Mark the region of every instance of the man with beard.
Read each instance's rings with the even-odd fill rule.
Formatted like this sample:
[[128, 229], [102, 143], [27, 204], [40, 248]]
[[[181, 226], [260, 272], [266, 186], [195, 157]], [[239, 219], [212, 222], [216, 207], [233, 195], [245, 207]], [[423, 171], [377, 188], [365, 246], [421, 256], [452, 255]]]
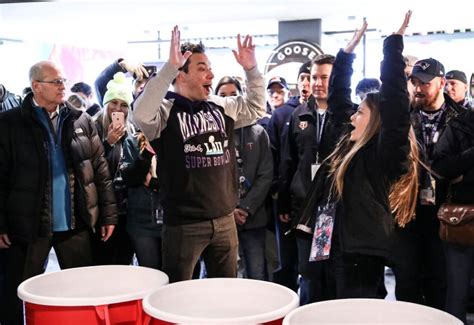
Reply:
[[432, 58], [416, 61], [409, 79], [413, 86], [413, 94], [411, 106], [411, 120], [420, 148], [420, 158], [422, 162], [419, 168], [419, 185], [416, 217], [403, 228], [396, 228], [394, 248], [394, 272], [396, 280], [395, 293], [397, 300], [406, 301], [425, 305], [440, 309], [444, 308], [446, 288], [445, 258], [441, 241], [438, 234], [439, 222], [436, 215], [440, 205], [445, 200], [447, 184], [435, 176], [430, 167], [432, 160], [433, 150], [440, 136], [451, 119], [465, 110], [444, 93], [446, 83], [444, 66], [438, 61]]

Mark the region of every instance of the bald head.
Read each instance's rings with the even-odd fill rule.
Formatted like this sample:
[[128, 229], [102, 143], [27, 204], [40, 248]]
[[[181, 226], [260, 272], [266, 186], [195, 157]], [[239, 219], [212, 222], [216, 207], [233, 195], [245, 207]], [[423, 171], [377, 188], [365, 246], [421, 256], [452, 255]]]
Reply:
[[61, 72], [61, 68], [53, 62], [51, 61], [40, 61], [33, 65], [30, 69], [29, 73], [30, 85], [32, 85], [33, 81], [38, 80], [44, 80], [46, 72], [51, 71], [57, 71]]
[[63, 103], [65, 98], [65, 85], [66, 79], [65, 79], [61, 68], [56, 64], [50, 61], [40, 61], [32, 66], [30, 69], [29, 75], [31, 87], [36, 101], [41, 107], [43, 107], [50, 112], [55, 110], [57, 106]]

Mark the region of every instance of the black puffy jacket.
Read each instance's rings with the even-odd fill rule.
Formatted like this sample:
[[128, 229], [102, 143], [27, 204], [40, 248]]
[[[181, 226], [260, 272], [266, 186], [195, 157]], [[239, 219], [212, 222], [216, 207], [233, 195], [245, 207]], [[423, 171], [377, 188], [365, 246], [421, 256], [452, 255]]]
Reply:
[[[10, 239], [31, 242], [38, 236], [44, 236], [51, 232], [51, 204], [50, 163], [46, 148], [48, 147], [47, 132], [36, 117], [32, 103], [33, 94], [28, 94], [21, 107], [0, 114], [0, 233], [9, 235]], [[67, 111], [61, 134], [66, 165], [68, 171], [72, 205], [72, 227], [84, 225], [93, 229], [95, 225], [117, 224], [117, 211], [110, 174], [104, 154], [104, 150], [93, 123], [88, 115], [67, 106], [61, 108]]]

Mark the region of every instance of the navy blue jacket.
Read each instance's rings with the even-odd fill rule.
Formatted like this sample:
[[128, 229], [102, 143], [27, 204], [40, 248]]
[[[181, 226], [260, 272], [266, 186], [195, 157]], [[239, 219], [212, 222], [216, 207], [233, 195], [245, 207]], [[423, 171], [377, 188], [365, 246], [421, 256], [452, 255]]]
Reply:
[[280, 179], [280, 172], [279, 172], [281, 161], [283, 160], [284, 146], [288, 132], [291, 115], [295, 109], [300, 105], [299, 96], [293, 96], [285, 104], [274, 111], [267, 126], [267, 131], [270, 141], [273, 158], [273, 176], [272, 193], [277, 192]]

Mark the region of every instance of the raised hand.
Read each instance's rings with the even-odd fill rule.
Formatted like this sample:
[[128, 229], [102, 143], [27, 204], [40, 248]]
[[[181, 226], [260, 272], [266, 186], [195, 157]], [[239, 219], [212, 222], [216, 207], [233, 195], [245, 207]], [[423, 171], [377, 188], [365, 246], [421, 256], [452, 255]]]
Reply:
[[253, 68], [257, 65], [257, 62], [255, 54], [255, 45], [253, 45], [253, 40], [252, 36], [246, 35], [244, 38], [243, 42], [241, 42], [241, 36], [239, 33], [237, 36], [237, 45], [238, 49], [232, 51], [236, 60], [245, 70], [249, 70]]
[[149, 75], [143, 64], [134, 63], [130, 61], [123, 59], [119, 64], [119, 65], [131, 74], [137, 80], [142, 80], [143, 78], [147, 78], [150, 76]]
[[349, 53], [353, 53], [354, 50], [360, 42], [366, 31], [368, 25], [366, 20], [364, 19], [363, 23], [360, 29], [356, 29], [356, 30], [352, 38], [349, 42], [344, 50], [344, 52]]
[[175, 26], [172, 31], [170, 45], [170, 50], [168, 62], [169, 63], [174, 66], [178, 69], [182, 67], [185, 63], [187, 59], [191, 56], [192, 52], [188, 51], [186, 51], [183, 55], [181, 52], [180, 32], [178, 26]]
[[399, 29], [399, 30], [395, 33], [403, 36], [405, 33], [406, 29], [409, 25], [409, 23], [411, 18], [412, 12], [413, 11], [409, 10], [408, 11], [405, 15], [404, 21], [403, 22]]

